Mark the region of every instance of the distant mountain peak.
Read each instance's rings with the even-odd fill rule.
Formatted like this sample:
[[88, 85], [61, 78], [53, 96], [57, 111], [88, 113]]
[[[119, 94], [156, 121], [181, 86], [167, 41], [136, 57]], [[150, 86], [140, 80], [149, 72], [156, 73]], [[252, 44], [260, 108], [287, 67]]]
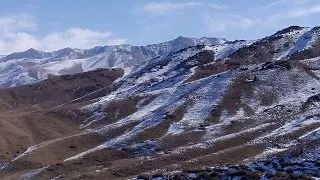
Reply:
[[27, 58], [38, 59], [42, 58], [42, 53], [39, 51], [32, 48], [31, 48], [27, 50], [22, 52], [16, 52], [9, 55], [5, 57], [1, 58], [1, 62], [2, 62], [14, 59], [22, 59]]
[[179, 36], [175, 39], [188, 39], [188, 38], [180, 35], [181, 36]]
[[294, 25], [292, 26], [290, 26], [279, 31], [274, 34], [274, 35], [278, 35], [288, 33], [293, 31], [297, 31], [308, 28], [309, 27], [305, 27]]
[[69, 47], [64, 48], [59, 50], [64, 50], [73, 51], [75, 50]]
[[30, 54], [41, 54], [41, 51], [37, 50], [33, 48], [29, 48], [28, 50], [20, 52], [15, 53], [18, 54], [16, 53]]
[[[97, 46], [90, 49], [75, 49], [68, 47], [58, 50], [51, 52], [44, 52], [31, 48], [25, 51], [13, 53], [5, 57], [1, 57], [0, 62], [2, 62], [17, 59], [41, 59], [45, 58], [74, 59], [79, 59], [93, 57], [99, 54], [104, 53], [116, 53], [119, 58], [125, 58], [119, 61], [117, 60], [109, 60], [113, 63], [123, 63], [132, 60], [134, 64], [148, 60], [158, 56], [164, 56], [190, 46], [203, 45], [215, 45], [224, 43], [227, 39], [219, 38], [209, 38], [205, 37], [199, 38], [194, 38], [179, 36], [175, 39], [162, 43], [144, 46], [135, 46], [127, 44], [117, 45]], [[114, 54], [109, 58], [116, 58]], [[130, 62], [127, 64], [132, 65], [132, 63]], [[116, 64], [112, 64], [113, 67]]]
[[26, 52], [33, 52], [31, 51], [35, 52], [33, 51], [39, 52], [33, 48], [29, 48], [31, 49], [26, 50]]

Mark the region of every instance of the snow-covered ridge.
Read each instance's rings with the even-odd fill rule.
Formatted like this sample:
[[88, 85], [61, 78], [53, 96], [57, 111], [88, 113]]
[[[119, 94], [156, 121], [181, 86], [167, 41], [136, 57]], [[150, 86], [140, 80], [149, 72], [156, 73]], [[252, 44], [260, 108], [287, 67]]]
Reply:
[[164, 57], [185, 48], [201, 45], [218, 45], [227, 42], [225, 39], [215, 38], [189, 38], [180, 36], [176, 39], [163, 43], [144, 46], [134, 46], [126, 44], [122, 45], [106, 46], [99, 46], [89, 49], [76, 49], [66, 48], [52, 52], [44, 52], [33, 49], [32, 48], [26, 51], [11, 54], [0, 59], [0, 87], [12, 87], [36, 82], [45, 79], [50, 75], [58, 75], [78, 73], [97, 69], [98, 68], [125, 68], [140, 65], [156, 57]]
[[[9, 55], [4, 56], [0, 56], [0, 62], [19, 59], [50, 59], [50, 61], [62, 60], [69, 59], [81, 59], [95, 56], [99, 54], [105, 53], [110, 54], [113, 52], [118, 53], [128, 53], [134, 58], [134, 56], [142, 56], [143, 60], [148, 60], [157, 56], [164, 56], [168, 54], [190, 46], [203, 45], [216, 45], [225, 43], [228, 40], [221, 38], [209, 38], [205, 37], [199, 38], [191, 38], [179, 36], [179, 37], [171, 41], [155, 44], [144, 46], [135, 46], [127, 44], [117, 45], [97, 46], [93, 48], [89, 49], [66, 48], [51, 52], [45, 52], [37, 50], [31, 48], [25, 51], [21, 52], [16, 52]], [[139, 53], [137, 54], [130, 54], [131, 53]]]
[[[311, 56], [320, 56], [320, 51], [313, 52], [319, 41], [319, 37], [320, 31], [318, 27], [310, 28], [293, 26], [280, 31], [275, 34], [262, 39], [251, 41], [241, 40], [231, 41], [221, 38], [189, 38], [181, 36], [171, 41], [162, 43], [144, 46], [133, 46], [128, 44], [111, 46], [99, 46], [89, 49], [78, 49], [66, 48], [52, 52], [44, 52], [33, 49], [21, 52], [11, 54], [0, 59], [0, 87], [12, 87], [36, 82], [45, 79], [50, 75], [58, 75], [79, 73], [97, 69], [98, 68], [130, 68], [138, 65], [139, 66], [157, 57], [165, 57], [185, 49], [199, 45], [205, 45], [204, 50], [214, 51], [214, 59], [236, 58], [245, 59], [256, 61], [262, 58], [271, 58], [268, 60], [282, 60], [291, 58], [296, 54], [307, 50], [314, 53], [307, 53]], [[240, 48], [242, 51], [237, 52]]]

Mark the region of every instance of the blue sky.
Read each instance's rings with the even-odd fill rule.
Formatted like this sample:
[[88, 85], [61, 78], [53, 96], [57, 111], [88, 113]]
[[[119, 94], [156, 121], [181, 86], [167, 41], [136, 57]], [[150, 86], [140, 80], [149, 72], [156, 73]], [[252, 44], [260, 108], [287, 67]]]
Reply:
[[280, 29], [291, 25], [310, 26], [320, 25], [320, 0], [173, 0], [169, 1], [145, 0], [56, 0], [52, 1], [40, 0], [2, 0], [0, 4], [0, 54], [8, 54], [12, 52], [25, 50], [31, 47], [46, 51], [56, 50], [64, 47], [87, 48], [100, 45], [128, 43], [135, 45], [144, 45], [171, 40], [179, 36], [200, 37], [204, 36], [213, 37], [224, 37], [231, 40], [238, 39], [257, 39], [271, 34]]

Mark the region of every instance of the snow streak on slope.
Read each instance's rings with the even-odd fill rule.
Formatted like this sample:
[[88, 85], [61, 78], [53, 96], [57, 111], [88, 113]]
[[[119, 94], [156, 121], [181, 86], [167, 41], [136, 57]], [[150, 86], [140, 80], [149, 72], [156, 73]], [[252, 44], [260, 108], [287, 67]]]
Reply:
[[227, 42], [221, 45], [211, 46], [211, 49], [214, 50], [215, 54], [215, 59], [223, 59], [228, 57], [228, 56], [236, 51], [241, 48], [245, 46], [247, 46], [253, 43], [255, 41], [248, 41], [240, 40], [242, 41]]
[[199, 126], [199, 124], [203, 123], [203, 120], [209, 116], [212, 110], [214, 105], [215, 105], [219, 102], [220, 98], [225, 90], [228, 83], [228, 79], [230, 78], [231, 72], [225, 72], [227, 73], [218, 74], [221, 76], [217, 79], [217, 75], [210, 76], [194, 82], [190, 83], [191, 85], [199, 83], [200, 88], [199, 88], [187, 97], [191, 99], [192, 99], [193, 103], [187, 108], [187, 112], [184, 115], [181, 121], [181, 123], [185, 124], [189, 126], [195, 127]]
[[[282, 39], [275, 45], [275, 49], [277, 49], [288, 48], [280, 51], [282, 51], [281, 53], [276, 55], [274, 58], [278, 60], [284, 59], [298, 50], [305, 48], [307, 42], [309, 42], [304, 39], [304, 35], [311, 29], [307, 28], [303, 28], [302, 30], [294, 30], [281, 35]], [[288, 47], [282, 47], [284, 46], [286, 41], [290, 40], [288, 41], [294, 41], [293, 45], [291, 47], [287, 48]], [[307, 40], [309, 38], [308, 36]]]
[[308, 28], [307, 28], [305, 32], [296, 40], [295, 45], [291, 48], [289, 54], [288, 52], [288, 56], [289, 56], [295, 53], [296, 52], [306, 49], [306, 48], [311, 45], [309, 44], [311, 43], [313, 38], [315, 38], [312, 35], [312, 29]]
[[18, 179], [20, 180], [29, 180], [33, 178], [40, 173], [46, 169], [48, 167], [46, 167], [42, 168], [36, 169], [23, 175]]
[[286, 59], [290, 57], [294, 54], [301, 51], [309, 49], [312, 49], [314, 45], [319, 38], [319, 29], [318, 27], [310, 28], [304, 27], [306, 28], [291, 29], [290, 31], [277, 35], [271, 36], [275, 38], [280, 38], [274, 46], [275, 46], [275, 51], [279, 51], [279, 52], [275, 54], [274, 59], [279, 60]]
[[[134, 138], [137, 134], [142, 132], [146, 129], [151, 128], [162, 122], [164, 119], [165, 115], [172, 112], [185, 103], [187, 98], [195, 102], [188, 107], [181, 121], [175, 124], [180, 125], [181, 132], [186, 128], [196, 127], [201, 123], [209, 116], [213, 105], [217, 104], [227, 87], [232, 71], [227, 71], [218, 75], [213, 75], [199, 80], [184, 84], [181, 83], [192, 74], [189, 69], [185, 69], [184, 66], [178, 66], [183, 62], [190, 64], [195, 64], [191, 57], [204, 49], [190, 48], [171, 57], [169, 62], [167, 58], [161, 58], [148, 63], [143, 67], [133, 72], [122, 79], [124, 83], [118, 90], [107, 96], [102, 98], [96, 103], [83, 108], [94, 112], [103, 106], [107, 108], [110, 102], [122, 99], [128, 98], [132, 95], [142, 97], [149, 95], [154, 95], [157, 97], [145, 106], [139, 106], [139, 109], [131, 115], [112, 124], [99, 129], [98, 132], [103, 133], [115, 127], [125, 126], [134, 122], [139, 122], [132, 129], [117, 137], [112, 139], [97, 147], [65, 160], [70, 160], [75, 159], [87, 154], [109, 147], [121, 147]], [[145, 70], [152, 65], [152, 67], [147, 73]], [[152, 78], [156, 82], [149, 84]], [[165, 62], [161, 67], [156, 65]], [[179, 67], [180, 71], [176, 71], [177, 67]], [[135, 79], [131, 77], [140, 77]]]

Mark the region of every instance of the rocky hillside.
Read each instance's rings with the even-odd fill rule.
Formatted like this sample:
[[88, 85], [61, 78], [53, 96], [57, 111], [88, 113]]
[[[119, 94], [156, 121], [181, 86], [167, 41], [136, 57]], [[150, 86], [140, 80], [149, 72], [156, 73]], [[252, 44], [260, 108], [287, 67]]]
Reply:
[[254, 41], [236, 41], [213, 45], [198, 45], [184, 48], [164, 56], [157, 57], [137, 66], [121, 69], [98, 70], [78, 74], [53, 77], [35, 84], [3, 89], [0, 95], [0, 112], [3, 131], [0, 131], [0, 139], [5, 146], [0, 148], [0, 176], [6, 179], [28, 178], [45, 179], [91, 179], [164, 178], [169, 177], [198, 179], [202, 177], [225, 178], [305, 178], [320, 177], [319, 167], [320, 125], [320, 73], [319, 28], [308, 28], [292, 26], [265, 38]]

